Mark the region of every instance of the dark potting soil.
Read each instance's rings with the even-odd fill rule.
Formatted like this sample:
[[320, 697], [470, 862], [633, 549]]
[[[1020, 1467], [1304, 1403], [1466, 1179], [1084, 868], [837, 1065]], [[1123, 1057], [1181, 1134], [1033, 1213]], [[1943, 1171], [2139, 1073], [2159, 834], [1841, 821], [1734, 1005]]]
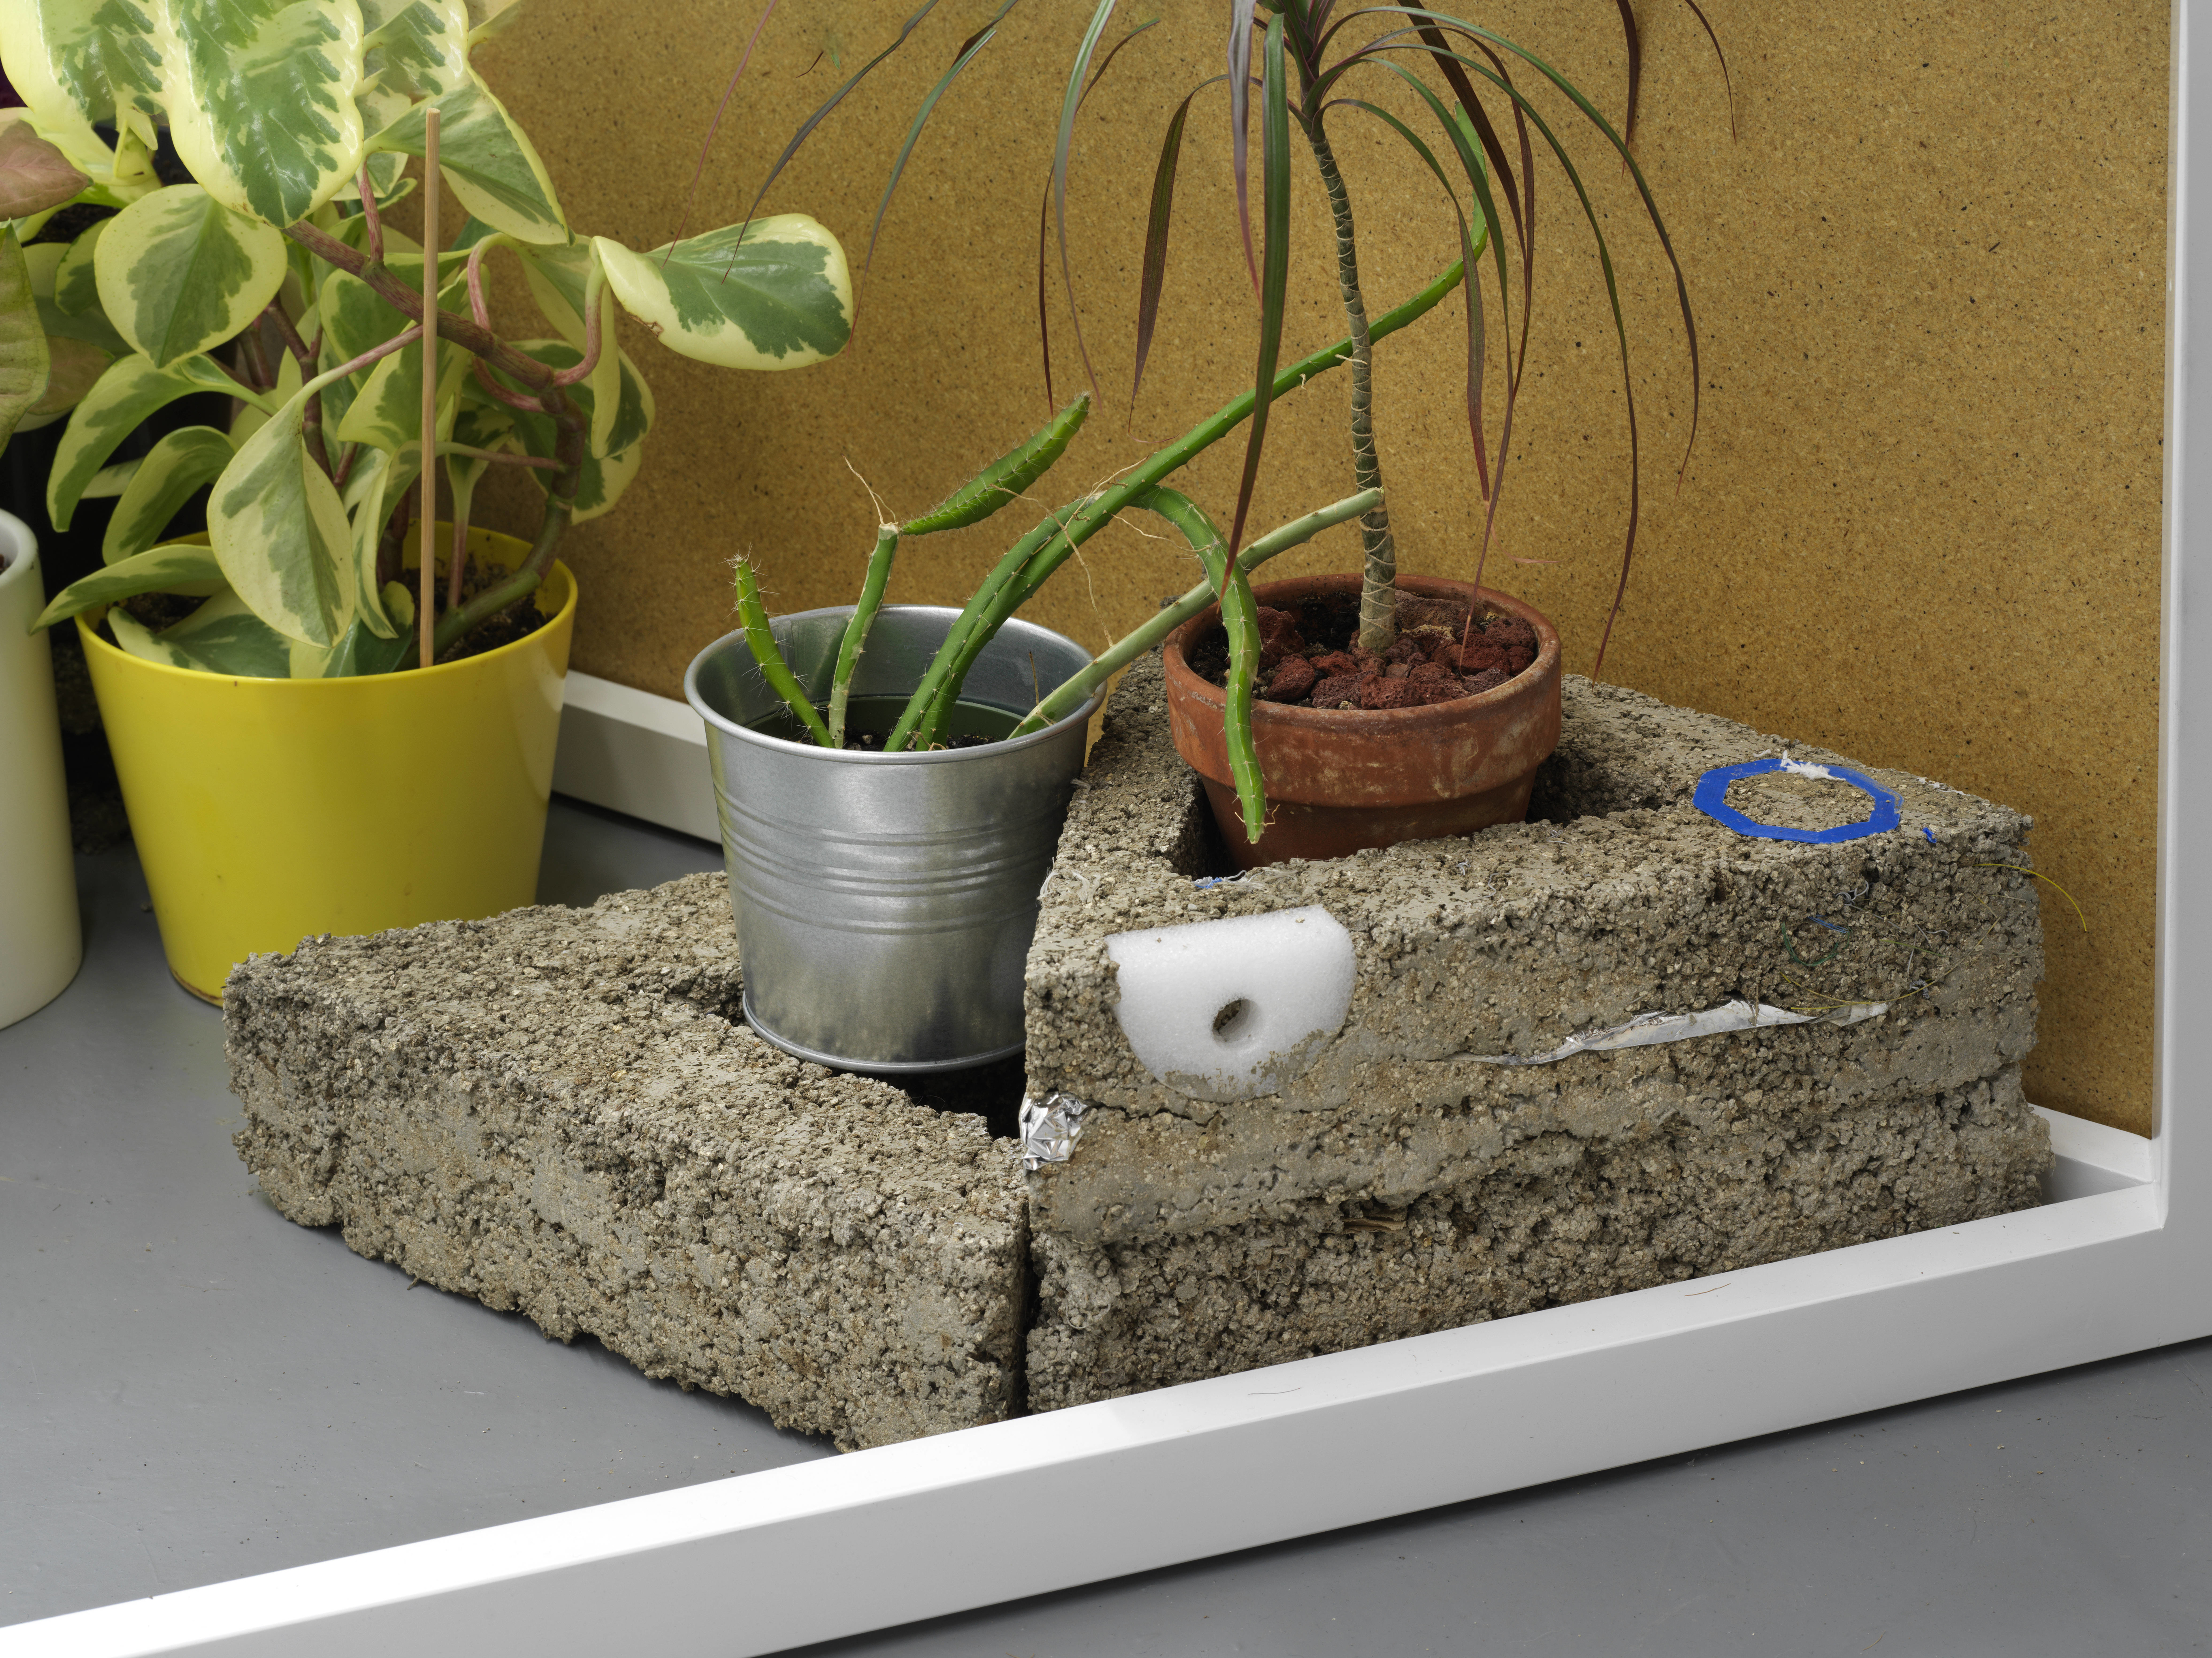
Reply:
[[[888, 732], [848, 732], [842, 746], [846, 751], [882, 752], [888, 736]], [[980, 734], [970, 734], [954, 738], [941, 746], [949, 750], [961, 750], [989, 745], [1000, 739]]]
[[[903, 696], [870, 695], [852, 696], [848, 704], [846, 737], [842, 747], [848, 751], [881, 752], [888, 735], [903, 713], [908, 699]], [[961, 750], [988, 745], [1002, 740], [1021, 717], [1018, 714], [963, 699], [957, 706], [950, 724], [952, 733], [942, 748]], [[815, 739], [788, 710], [780, 706], [766, 716], [751, 722], [750, 728], [782, 740], [811, 745]], [[817, 708], [817, 712], [826, 719], [827, 708]]]
[[[205, 601], [200, 598], [163, 593], [143, 593], [121, 600], [118, 606], [150, 631], [156, 633], [191, 616]], [[117, 642], [104, 616], [99, 629], [100, 636], [110, 643]]]
[[[1490, 615], [1470, 619], [1468, 606], [1449, 600], [1402, 593], [1396, 599], [1397, 641], [1380, 657], [1357, 646], [1358, 595], [1353, 593], [1305, 600], [1290, 610], [1259, 607], [1262, 649], [1254, 688], [1259, 699], [1291, 706], [1372, 710], [1411, 708], [1455, 700], [1493, 689], [1522, 672], [1535, 659], [1538, 641], [1530, 624], [1509, 616]], [[1192, 669], [1218, 688], [1227, 683], [1228, 653], [1225, 635], [1218, 627], [1199, 641], [1189, 659]]]
[[[438, 654], [435, 660], [441, 665], [478, 655], [530, 636], [552, 619], [537, 609], [534, 592], [489, 616], [470, 633]], [[471, 556], [463, 567], [462, 602], [465, 603], [508, 574], [504, 568], [488, 568]], [[436, 583], [434, 596], [435, 615], [442, 616], [447, 608], [443, 580]]]

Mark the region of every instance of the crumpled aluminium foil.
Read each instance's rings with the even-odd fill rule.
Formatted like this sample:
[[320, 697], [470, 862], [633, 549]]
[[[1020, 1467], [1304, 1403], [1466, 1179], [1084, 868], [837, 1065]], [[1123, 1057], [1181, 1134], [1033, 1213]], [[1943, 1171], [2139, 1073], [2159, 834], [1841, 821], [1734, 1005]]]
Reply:
[[1880, 1017], [1888, 1011], [1888, 1003], [1850, 1004], [1815, 1014], [1797, 1013], [1772, 1005], [1733, 999], [1716, 1008], [1685, 1014], [1645, 1013], [1616, 1026], [1573, 1037], [1551, 1052], [1533, 1055], [1466, 1055], [1474, 1063], [1515, 1066], [1554, 1064], [1576, 1054], [1667, 1043], [1717, 1034], [1814, 1022], [1846, 1025]]
[[1025, 1096], [1020, 1104], [1018, 1123], [1022, 1163], [1025, 1172], [1034, 1172], [1045, 1163], [1066, 1162], [1071, 1157], [1079, 1136], [1085, 1102], [1063, 1091], [1047, 1094], [1042, 1103]]

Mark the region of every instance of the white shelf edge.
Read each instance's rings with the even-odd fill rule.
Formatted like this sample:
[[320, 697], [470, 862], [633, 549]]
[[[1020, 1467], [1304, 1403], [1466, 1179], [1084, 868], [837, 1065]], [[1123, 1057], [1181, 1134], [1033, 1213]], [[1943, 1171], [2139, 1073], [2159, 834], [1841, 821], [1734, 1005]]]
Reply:
[[[88, 1612], [0, 1631], [5, 1658], [143, 1658], [152, 1654], [273, 1655], [310, 1644], [326, 1658], [478, 1652], [491, 1645], [584, 1655], [633, 1637], [647, 1606], [659, 1651], [754, 1655], [1447, 1503], [2101, 1357], [2203, 1332], [2206, 1297], [2184, 1295], [2149, 1326], [2110, 1286], [2161, 1278], [2158, 1194], [2141, 1187], [2063, 1204], [1604, 1299]], [[1063, 1546], [1073, 1513], [1082, 1514], [1082, 1547]]]
[[[2172, 20], [2155, 1096], [2158, 1133], [2144, 1151], [2052, 1113], [2053, 1139], [2067, 1167], [2121, 1182], [2118, 1188], [2004, 1217], [1749, 1269], [1693, 1291], [1670, 1286], [1128, 1398], [0, 1630], [4, 1658], [124, 1658], [166, 1652], [274, 1658], [310, 1647], [326, 1658], [535, 1649], [550, 1658], [634, 1647], [642, 1628], [659, 1653], [759, 1654], [1616, 1466], [2212, 1333], [2212, 1158], [2206, 1144], [2212, 1042], [2212, 692], [2199, 683], [2212, 612], [2202, 590], [2212, 556], [2212, 354], [2197, 346], [2197, 292], [2212, 314], [2212, 139], [2193, 106], [2195, 84], [2212, 79], [2212, 0], [2174, 0]], [[699, 823], [678, 778], [659, 823]], [[623, 773], [619, 763], [578, 759], [586, 788]], [[594, 716], [617, 738], [648, 723], [620, 713]], [[685, 739], [660, 732], [658, 766]]]
[[552, 786], [555, 792], [708, 841], [720, 841], [720, 831], [702, 720], [687, 704], [572, 670], [568, 675]]

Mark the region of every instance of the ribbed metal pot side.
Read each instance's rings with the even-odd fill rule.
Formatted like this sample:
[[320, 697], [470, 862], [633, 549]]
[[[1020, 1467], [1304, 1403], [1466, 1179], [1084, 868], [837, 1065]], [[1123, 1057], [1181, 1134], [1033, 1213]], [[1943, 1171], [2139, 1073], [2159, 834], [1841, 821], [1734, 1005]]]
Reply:
[[[1024, 964], [1097, 699], [1044, 730], [1010, 742], [915, 755], [834, 751], [750, 729], [782, 708], [737, 632], [702, 651], [686, 672], [685, 696], [706, 723], [744, 980], [744, 1014], [763, 1037], [792, 1054], [836, 1067], [896, 1074], [954, 1069], [1004, 1057], [1022, 1048]], [[1090, 655], [1064, 635], [1014, 619], [977, 659], [963, 700], [1018, 714], [1089, 663]], [[947, 607], [892, 606], [879, 612], [854, 679], [854, 697], [908, 695], [959, 613]], [[770, 625], [794, 675], [819, 705], [825, 698], [849, 606], [775, 617]]]

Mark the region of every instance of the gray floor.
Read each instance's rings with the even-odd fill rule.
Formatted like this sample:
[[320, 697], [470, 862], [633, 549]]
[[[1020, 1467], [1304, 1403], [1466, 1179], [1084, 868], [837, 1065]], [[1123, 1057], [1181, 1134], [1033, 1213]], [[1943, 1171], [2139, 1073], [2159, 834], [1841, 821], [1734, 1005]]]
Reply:
[[[89, 954], [79, 981], [50, 1008], [0, 1036], [0, 1625], [827, 1454], [743, 1406], [653, 1383], [590, 1343], [550, 1346], [526, 1322], [432, 1291], [275, 1215], [231, 1151], [218, 1017], [170, 982], [129, 853], [82, 863]], [[2211, 1340], [812, 1649], [848, 1655], [2148, 1655], [2212, 1651], [2212, 1344]], [[570, 903], [719, 863], [714, 847], [556, 801], [540, 896]], [[1040, 1539], [977, 1539], [1015, 1563]]]

